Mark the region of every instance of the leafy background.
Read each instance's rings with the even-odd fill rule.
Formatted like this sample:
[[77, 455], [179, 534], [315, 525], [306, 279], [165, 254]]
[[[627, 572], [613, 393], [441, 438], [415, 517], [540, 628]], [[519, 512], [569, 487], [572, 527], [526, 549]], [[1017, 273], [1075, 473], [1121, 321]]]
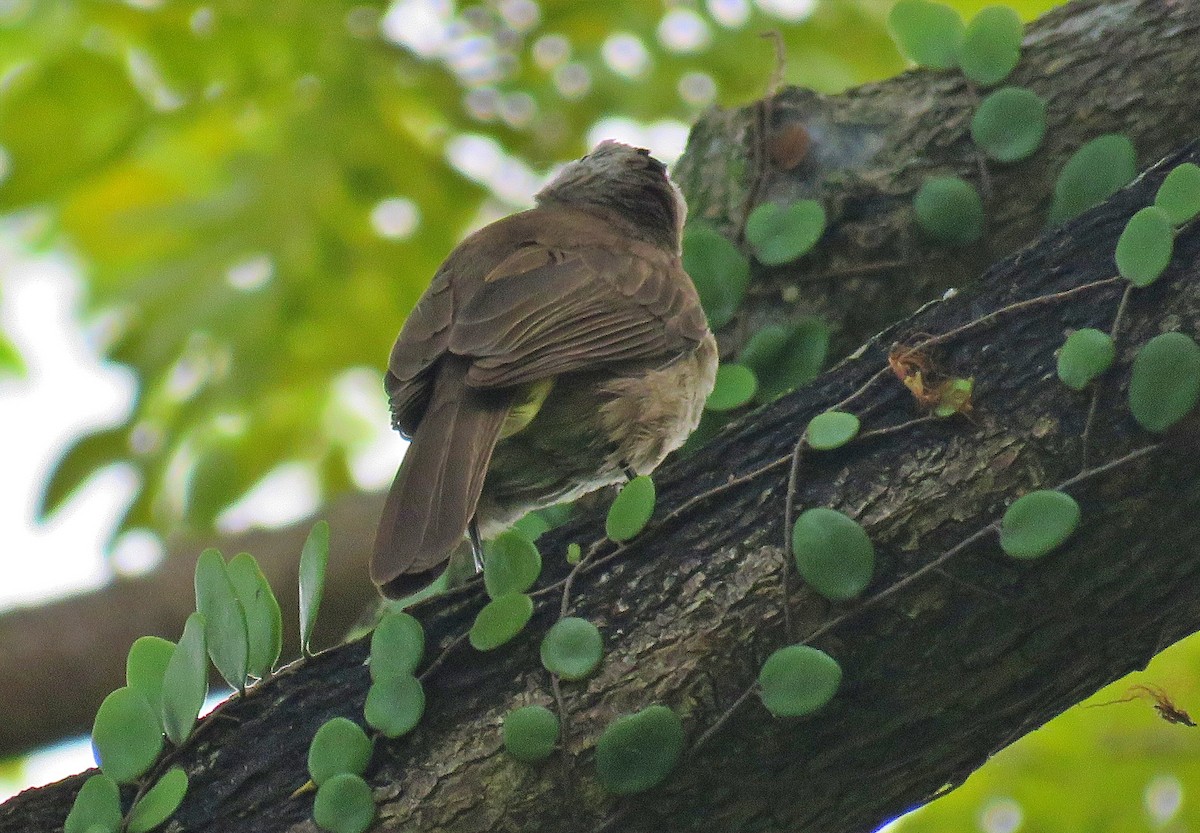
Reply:
[[[620, 132], [679, 149], [688, 125], [705, 106], [742, 104], [762, 94], [774, 69], [773, 50], [759, 33], [778, 28], [787, 49], [786, 80], [830, 93], [904, 69], [884, 27], [889, 0], [713, 0], [662, 4], [645, 0], [510, 0], [456, 5], [446, 0], [356, 4], [315, 0], [87, 0], [5, 0], [0, 3], [0, 209], [4, 235], [29, 252], [65, 252], [85, 281], [88, 332], [139, 380], [128, 418], [77, 441], [39, 490], [50, 513], [96, 471], [118, 459], [132, 463], [140, 482], [121, 529], [202, 529], [273, 470], [297, 462], [314, 472], [326, 499], [356, 486], [351, 459], [373, 435], [372, 416], [347, 404], [347, 390], [376, 385], [397, 328], [447, 251], [471, 228], [524, 205], [545, 174], [602, 135]], [[1160, 721], [1147, 701], [1073, 711], [1006, 750], [962, 787], [900, 823], [902, 830], [1066, 831], [1187, 830], [1200, 826], [1200, 746], [1192, 731]], [[1183, 698], [1197, 693], [1200, 644], [1194, 639], [1165, 653], [1144, 676]], [[0, 333], [0, 368], [21, 373], [20, 354]], [[1042, 0], [1013, 3], [1027, 20], [1052, 5]], [[1127, 681], [1096, 697], [1097, 702], [1123, 697]], [[952, 2], [967, 17], [984, 2]]]

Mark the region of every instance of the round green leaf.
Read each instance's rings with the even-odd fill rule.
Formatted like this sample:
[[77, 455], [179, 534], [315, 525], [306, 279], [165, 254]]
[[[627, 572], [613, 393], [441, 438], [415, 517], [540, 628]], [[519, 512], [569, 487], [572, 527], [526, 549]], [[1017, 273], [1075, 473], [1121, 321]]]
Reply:
[[813, 417], [806, 430], [806, 434], [809, 446], [817, 450], [830, 450], [841, 446], [853, 439], [860, 431], [860, 421], [858, 417], [850, 413], [838, 411], [828, 411]]
[[758, 382], [756, 399], [761, 402], [769, 402], [790, 391], [813, 380], [822, 369], [828, 352], [829, 328], [821, 319], [809, 317], [802, 319], [791, 326], [773, 325], [764, 326], [752, 336], [739, 354], [738, 363], [751, 368]]
[[1115, 261], [1119, 273], [1137, 287], [1145, 287], [1154, 282], [1165, 270], [1173, 255], [1174, 231], [1170, 219], [1166, 212], [1156, 206], [1150, 206], [1137, 211], [1127, 223], [1118, 240], [1115, 253]]
[[300, 560], [299, 577], [299, 615], [301, 648], [306, 655], [311, 653], [311, 639], [323, 595], [329, 554], [329, 526], [327, 521], [322, 520], [314, 524], [303, 546]]
[[575, 617], [566, 617], [559, 620], [544, 637], [540, 651], [542, 663], [547, 670], [565, 680], [572, 681], [582, 679], [593, 672], [601, 660], [603, 651], [603, 641], [599, 629], [588, 620]]
[[596, 746], [596, 764], [598, 777], [603, 787], [612, 794], [619, 795], [637, 793], [650, 789], [663, 781], [675, 767], [682, 751], [684, 739], [682, 723], [672, 710], [664, 706], [654, 705], [636, 713], [617, 718], [605, 730]]
[[365, 833], [374, 821], [376, 812], [370, 787], [358, 774], [340, 773], [319, 786], [313, 805], [313, 818], [318, 827], [330, 833]]
[[530, 511], [512, 525], [512, 530], [520, 534], [530, 541], [535, 542], [553, 526], [539, 511]]
[[208, 662], [205, 633], [206, 629], [203, 614], [193, 612], [186, 621], [183, 634], [168, 663], [163, 678], [161, 710], [162, 725], [168, 738], [177, 746], [182, 745], [191, 732], [208, 692]]
[[744, 365], [733, 363], [723, 363], [718, 367], [714, 387], [705, 404], [705, 410], [720, 412], [731, 410], [744, 406], [752, 400], [757, 390], [757, 380], [753, 371]]
[[408, 733], [419, 723], [425, 708], [425, 695], [421, 682], [410, 674], [386, 674], [377, 677], [369, 688], [364, 707], [364, 716], [368, 723], [386, 737], [395, 738]]
[[1069, 158], [1056, 182], [1049, 223], [1055, 225], [1073, 217], [1102, 202], [1132, 180], [1136, 173], [1136, 154], [1131, 141], [1122, 134], [1106, 134], [1086, 143]]
[[128, 833], [147, 833], [167, 820], [176, 810], [185, 796], [188, 788], [188, 779], [185, 771], [177, 766], [173, 766], [146, 793], [132, 808], [128, 825]]
[[1112, 339], [1107, 333], [1090, 328], [1074, 331], [1066, 340], [1059, 354], [1057, 365], [1057, 372], [1061, 381], [1073, 390], [1082, 390], [1097, 376], [1106, 371], [1111, 365], [1115, 356], [1115, 347]]
[[732, 242], [715, 230], [699, 224], [687, 227], [682, 238], [682, 260], [684, 268], [695, 284], [702, 306], [713, 329], [718, 329], [730, 321], [742, 302], [749, 282], [749, 261]]
[[763, 264], [774, 265], [792, 262], [812, 249], [824, 233], [826, 217], [823, 205], [813, 200], [800, 200], [787, 206], [771, 203], [763, 203], [753, 209], [747, 219], [745, 229], [746, 238], [752, 247], [758, 260]]
[[957, 66], [957, 56], [964, 37], [965, 26], [957, 11], [945, 5], [925, 0], [900, 0], [892, 6], [888, 19], [888, 28], [901, 53], [906, 57], [920, 65], [933, 68], [948, 69]]
[[227, 572], [246, 615], [248, 639], [248, 673], [260, 679], [268, 676], [282, 651], [282, 620], [280, 606], [267, 580], [255, 559], [248, 553], [239, 553], [227, 564]]
[[533, 600], [526, 594], [512, 593], [492, 600], [478, 613], [469, 633], [469, 641], [477, 650], [484, 651], [495, 649], [511, 640], [522, 630], [532, 616], [533, 608]]
[[315, 734], [308, 750], [308, 771], [313, 782], [319, 786], [335, 775], [343, 773], [360, 774], [365, 771], [373, 752], [373, 746], [370, 739], [359, 725], [343, 717], [335, 717], [324, 723]]
[[1025, 495], [1013, 502], [1002, 518], [1000, 532], [1000, 543], [1003, 550], [1013, 558], [1030, 559], [1042, 556], [1064, 543], [1077, 526], [1080, 518], [1080, 508], [1075, 500], [1063, 492], [1052, 490], [1039, 490]]
[[990, 6], [980, 10], [967, 26], [958, 54], [958, 63], [965, 76], [979, 84], [988, 86], [998, 83], [1008, 76], [1019, 60], [1023, 29], [1020, 18], [1014, 10], [1006, 6]]
[[97, 828], [107, 833], [117, 833], [122, 820], [122, 813], [118, 787], [115, 781], [105, 774], [97, 774], [88, 778], [78, 792], [64, 824], [63, 833], [89, 833]]
[[869, 583], [873, 574], [875, 554], [873, 545], [862, 526], [845, 514], [828, 508], [819, 507], [807, 510], [796, 519], [792, 540], [794, 557], [800, 573], [807, 583], [823, 596], [833, 601], [842, 601], [859, 596]]
[[568, 564], [573, 565], [579, 564], [582, 558], [582, 551], [581, 546], [577, 543], [573, 542], [568, 545], [566, 552], [566, 560]]
[[1190, 162], [1178, 165], [1166, 176], [1155, 197], [1155, 205], [1166, 213], [1173, 225], [1178, 226], [1187, 222], [1200, 213], [1200, 166]]
[[385, 615], [377, 625], [372, 635], [370, 650], [370, 672], [373, 679], [383, 676], [391, 676], [414, 673], [423, 657], [425, 646], [425, 636], [423, 628], [419, 621], [409, 614], [402, 612], [392, 612]]
[[141, 692], [154, 709], [158, 710], [161, 704], [163, 680], [169, 661], [175, 650], [175, 644], [168, 640], [153, 636], [144, 636], [137, 639], [131, 647], [127, 658], [126, 673], [127, 685]]
[[246, 615], [228, 574], [227, 566], [217, 549], [208, 549], [201, 553], [196, 565], [195, 578], [196, 610], [204, 616], [208, 651], [214, 665], [229, 685], [236, 689], [244, 688], [248, 671], [249, 651]]
[[633, 538], [643, 530], [653, 513], [656, 500], [656, 492], [652, 478], [647, 475], [640, 475], [624, 484], [608, 510], [606, 521], [606, 535], [615, 542], [623, 542]]
[[1015, 87], [1005, 87], [992, 93], [983, 100], [971, 123], [972, 139], [988, 156], [1000, 162], [1015, 162], [1026, 158], [1035, 152], [1042, 142], [1046, 127], [1046, 101], [1031, 90]]
[[163, 746], [163, 736], [158, 715], [142, 693], [130, 687], [124, 687], [111, 692], [101, 704], [95, 719], [92, 734], [93, 747], [101, 770], [119, 784], [133, 782], [153, 764]]
[[1136, 421], [1146, 430], [1158, 433], [1165, 431], [1189, 413], [1196, 405], [1200, 389], [1200, 346], [1189, 336], [1176, 332], [1170, 332], [1151, 338], [1139, 351], [1133, 363], [1128, 397], [1131, 411]]
[[964, 245], [978, 240], [983, 233], [984, 215], [982, 201], [974, 186], [960, 178], [951, 176], [930, 177], [925, 181], [914, 198], [914, 208], [919, 226], [935, 240], [952, 245]]
[[490, 543], [484, 563], [484, 577], [486, 590], [491, 599], [511, 593], [523, 593], [535, 583], [542, 569], [542, 560], [536, 545], [521, 533], [510, 530], [503, 533]]
[[560, 732], [559, 721], [553, 712], [543, 706], [534, 705], [512, 710], [504, 719], [503, 728], [503, 738], [506, 751], [517, 760], [527, 763], [534, 763], [548, 758], [552, 753]]
[[764, 664], [758, 678], [761, 699], [768, 710], [776, 717], [796, 717], [812, 713], [826, 704], [838, 690], [843, 673], [837, 662], [823, 651], [805, 645], [791, 645], [775, 651]]

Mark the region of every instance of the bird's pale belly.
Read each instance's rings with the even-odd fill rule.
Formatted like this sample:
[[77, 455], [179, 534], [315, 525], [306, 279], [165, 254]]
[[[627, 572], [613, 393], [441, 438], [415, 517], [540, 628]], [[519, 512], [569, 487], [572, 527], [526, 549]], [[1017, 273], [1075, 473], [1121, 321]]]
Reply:
[[715, 378], [718, 351], [710, 333], [693, 354], [662, 368], [632, 370], [627, 374], [586, 374], [559, 378], [532, 421], [522, 430], [496, 444], [476, 511], [482, 537], [491, 538], [531, 510], [573, 499], [602, 487], [625, 480], [627, 467], [640, 474], [649, 473], [695, 429]]

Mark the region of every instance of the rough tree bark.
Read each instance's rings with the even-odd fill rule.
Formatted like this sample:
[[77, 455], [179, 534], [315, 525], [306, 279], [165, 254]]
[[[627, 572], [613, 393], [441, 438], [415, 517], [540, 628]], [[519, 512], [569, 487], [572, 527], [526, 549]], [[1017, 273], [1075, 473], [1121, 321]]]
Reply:
[[[1200, 86], [1200, 5], [1194, 0], [1085, 0], [1052, 12], [1030, 27], [1022, 60], [1008, 83], [1031, 87], [1050, 101], [1047, 143], [1032, 159], [1014, 166], [990, 166], [991, 197], [985, 242], [964, 251], [931, 246], [912, 232], [911, 197], [925, 174], [955, 172], [977, 182], [980, 170], [966, 129], [978, 98], [957, 73], [919, 71], [829, 97], [790, 88], [771, 101], [740, 109], [711, 111], [695, 126], [688, 148], [674, 173], [688, 196], [692, 214], [736, 236], [749, 201], [818, 196], [829, 206], [832, 226], [817, 251], [793, 265], [756, 270], [742, 313], [718, 335], [727, 356], [762, 324], [817, 314], [835, 329], [834, 355], [840, 356], [949, 287], [968, 285], [993, 259], [1022, 247], [1041, 234], [1054, 178], [1065, 157], [1086, 140], [1107, 131], [1123, 131], [1133, 140], [1143, 167], [1200, 134], [1200, 112], [1193, 95]], [[247, 548], [263, 562], [276, 586], [291, 586], [298, 547], [310, 523], [229, 539], [173, 541], [165, 564], [152, 576], [118, 581], [109, 587], [37, 609], [10, 611], [0, 616], [0, 678], [13, 681], [0, 700], [0, 757], [86, 729], [101, 698], [123, 680], [125, 650], [135, 636], [150, 633], [175, 638], [192, 607], [191, 570], [200, 547], [214, 544], [228, 554]], [[331, 579], [326, 633], [338, 633], [374, 598], [363, 566], [382, 498], [377, 495], [348, 495], [329, 511], [338, 568]], [[761, 122], [776, 126], [801, 122], [814, 139], [808, 161], [786, 173], [761, 164]], [[38, 692], [69, 689], [71, 697], [43, 698]]]
[[[1200, 570], [1194, 547], [1200, 495], [1194, 472], [1194, 426], [1165, 442], [1136, 428], [1123, 401], [1136, 346], [1163, 330], [1196, 331], [1200, 301], [1200, 239], [1195, 222], [1180, 234], [1171, 269], [1158, 284], [1132, 294], [1120, 333], [1117, 365], [1105, 379], [1090, 442], [1093, 472], [1079, 477], [1088, 398], [1065, 389], [1053, 376], [1054, 353], [1069, 328], [1111, 326], [1123, 289], [1114, 281], [1019, 307], [972, 326], [927, 351], [941, 367], [977, 378], [973, 418], [922, 422], [908, 391], [884, 371], [890, 343], [951, 331], [1016, 302], [1070, 290], [1112, 276], [1111, 249], [1127, 216], [1152, 199], [1164, 166], [1105, 204], [989, 270], [971, 291], [929, 307], [873, 341], [815, 384], [739, 421], [693, 458], [674, 462], [659, 475], [660, 501], [652, 527], [627, 547], [603, 542], [598, 517], [589, 516], [542, 539], [548, 564], [536, 618], [512, 646], [478, 655], [459, 641], [483, 597], [473, 589], [420, 608], [432, 646], [451, 646], [427, 680], [427, 718], [410, 738], [381, 745], [370, 772], [385, 829], [414, 830], [683, 830], [688, 829], [861, 831], [961, 780], [988, 755], [1200, 625], [1200, 600], [1190, 590]], [[177, 758], [192, 778], [193, 790], [169, 830], [306, 830], [309, 801], [287, 797], [304, 779], [304, 751], [317, 725], [335, 714], [359, 716], [366, 680], [363, 645], [354, 643], [295, 667], [216, 719]], [[845, 399], [872, 377], [875, 381], [846, 407], [864, 418], [865, 435], [839, 452], [801, 456], [793, 507], [831, 506], [865, 524], [880, 555], [876, 578], [861, 601], [833, 606], [797, 588], [790, 607], [796, 634], [836, 656], [846, 672], [842, 691], [826, 709], [803, 721], [773, 721], [750, 692], [762, 659], [785, 642], [780, 588], [785, 507], [794, 446], [809, 417]], [[538, 637], [558, 615], [564, 546], [578, 540], [592, 553], [574, 583], [568, 611], [594, 620], [605, 634], [607, 658], [595, 679], [564, 687], [571, 764], [532, 769], [513, 763], [500, 752], [499, 721], [510, 707], [554, 701], [537, 660]], [[609, 719], [654, 702], [669, 704], [684, 720], [690, 743], [706, 737], [665, 784], [647, 796], [616, 801], [603, 796], [592, 775], [592, 748]], [[1065, 483], [1083, 507], [1083, 524], [1067, 546], [1038, 562], [1011, 562], [1000, 553], [989, 527], [1017, 493]], [[0, 831], [56, 830], [78, 786], [79, 778], [21, 796], [0, 810]], [[1176, 33], [1196, 16], [1189, 4], [1145, 3], [1116, 6]], [[1064, 13], [1041, 24], [1079, 33], [1078, 21]], [[1194, 110], [1174, 125], [1196, 135]], [[1075, 4], [1086, 20], [1101, 4]], [[1169, 160], [1200, 159], [1194, 148]]]

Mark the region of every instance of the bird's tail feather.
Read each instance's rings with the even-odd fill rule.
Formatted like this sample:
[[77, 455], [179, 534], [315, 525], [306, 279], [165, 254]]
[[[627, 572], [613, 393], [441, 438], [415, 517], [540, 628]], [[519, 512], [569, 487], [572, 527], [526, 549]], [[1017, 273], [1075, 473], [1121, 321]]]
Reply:
[[491, 456], [512, 403], [511, 393], [475, 390], [466, 385], [467, 360], [447, 355], [438, 369], [431, 401], [420, 422], [387, 497], [377, 535], [371, 565], [371, 577], [387, 597], [400, 598], [428, 584], [441, 572], [454, 549], [460, 545], [477, 505]]

